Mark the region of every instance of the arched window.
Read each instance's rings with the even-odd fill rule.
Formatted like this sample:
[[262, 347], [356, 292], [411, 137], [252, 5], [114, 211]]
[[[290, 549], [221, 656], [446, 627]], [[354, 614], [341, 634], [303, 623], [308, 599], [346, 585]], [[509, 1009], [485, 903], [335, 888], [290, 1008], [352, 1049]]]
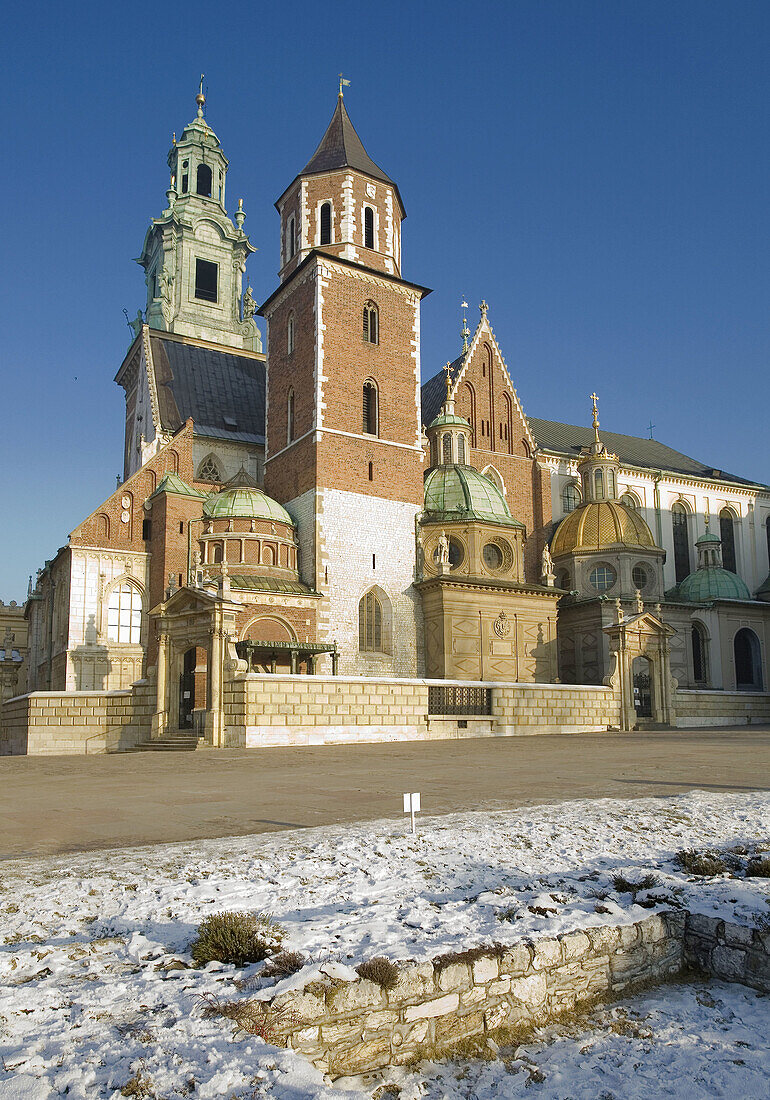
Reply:
[[704, 684], [708, 682], [707, 665], [707, 643], [705, 631], [702, 625], [696, 622], [692, 625], [691, 638], [694, 680], [696, 684]]
[[461, 433], [460, 433], [457, 440], [458, 448], [458, 465], [466, 465], [466, 459], [465, 436]]
[[294, 420], [295, 414], [295, 400], [293, 387], [288, 390], [287, 403], [287, 443], [292, 442], [295, 436], [295, 424]]
[[376, 383], [372, 379], [367, 379], [363, 386], [363, 399], [362, 403], [363, 423], [363, 432], [372, 435], [378, 435], [378, 392]]
[[109, 516], [105, 513], [100, 513], [97, 519], [97, 538], [103, 542], [109, 540], [110, 528], [110, 523]]
[[686, 508], [680, 503], [675, 503], [671, 509], [673, 533], [675, 575], [677, 584], [690, 574], [690, 556], [688, 526], [688, 516]]
[[761, 691], [763, 683], [760, 643], [756, 633], [748, 628], [743, 628], [737, 631], [734, 640], [734, 651], [736, 684], [737, 690]]
[[608, 468], [607, 473], [607, 497], [613, 500], [616, 496], [616, 479], [614, 470]]
[[189, 186], [189, 160], [183, 160], [182, 166], [181, 189], [182, 193], [187, 193]]
[[574, 481], [567, 484], [564, 489], [562, 495], [562, 502], [563, 510], [565, 514], [569, 513], [574, 510], [576, 506], [580, 503], [581, 498], [579, 488]]
[[363, 595], [359, 603], [359, 652], [391, 653], [391, 607], [387, 595], [379, 586], [375, 586]]
[[292, 355], [295, 345], [295, 325], [294, 314], [293, 312], [289, 314], [287, 325], [287, 353]]
[[633, 511], [637, 511], [641, 505], [635, 494], [627, 490], [620, 498], [620, 503], [625, 507]]
[[325, 201], [320, 208], [320, 237], [319, 244], [326, 245], [330, 244], [332, 239], [331, 232], [331, 204]]
[[108, 640], [113, 643], [122, 644], [139, 644], [141, 632], [142, 602], [141, 594], [135, 585], [124, 582], [114, 588], [110, 594], [108, 609]]
[[214, 564], [220, 564], [223, 560], [223, 542], [216, 542], [211, 544], [211, 562]]
[[722, 543], [722, 555], [723, 567], [727, 570], [737, 574], [736, 546], [735, 540], [734, 515], [730, 509], [724, 508], [720, 513], [720, 532]]
[[209, 454], [200, 464], [198, 471], [197, 479], [203, 481], [221, 483], [222, 477], [218, 461], [213, 454]]
[[364, 211], [364, 246], [370, 249], [375, 249], [374, 218], [374, 212], [372, 208], [367, 206]]
[[505, 392], [503, 395], [503, 406], [504, 420], [502, 426], [502, 438], [504, 443], [507, 443], [507, 448], [509, 453], [513, 453], [512, 426], [512, 404], [510, 396]]
[[199, 164], [197, 168], [196, 177], [196, 193], [201, 196], [206, 197], [211, 197], [212, 183], [212, 170], [207, 164]]
[[594, 484], [595, 498], [598, 500], [602, 499], [604, 495], [603, 478], [603, 472], [601, 468], [597, 468], [594, 473]]
[[286, 229], [286, 254], [287, 262], [295, 256], [296, 250], [296, 241], [295, 218], [293, 213], [288, 219]]
[[378, 344], [379, 340], [379, 323], [377, 306], [373, 302], [369, 301], [364, 305], [363, 312], [363, 338], [365, 342], [373, 344]]
[[470, 424], [472, 433], [471, 438], [471, 445], [476, 446], [476, 411], [475, 392], [471, 384], [466, 382], [464, 383], [461, 391], [464, 399], [464, 404], [467, 410], [466, 417]]
[[442, 435], [442, 464], [447, 465], [451, 464], [452, 459], [451, 450], [451, 434], [447, 432]]

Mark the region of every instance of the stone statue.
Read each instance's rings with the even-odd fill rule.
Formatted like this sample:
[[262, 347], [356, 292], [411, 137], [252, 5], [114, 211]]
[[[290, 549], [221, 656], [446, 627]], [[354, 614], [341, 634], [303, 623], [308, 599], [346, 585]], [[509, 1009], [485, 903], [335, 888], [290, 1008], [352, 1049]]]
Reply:
[[553, 584], [554, 572], [553, 560], [547, 543], [543, 549], [541, 561], [541, 579], [548, 581]]
[[252, 288], [248, 285], [243, 297], [243, 318], [245, 322], [252, 319], [256, 310], [257, 303], [256, 302], [252, 295]]
[[449, 540], [444, 530], [442, 530], [437, 543], [438, 559], [438, 565], [445, 565], [449, 564]]
[[139, 308], [135, 319], [128, 322], [130, 327], [134, 333], [134, 337], [138, 336], [142, 329], [144, 321], [142, 310]]

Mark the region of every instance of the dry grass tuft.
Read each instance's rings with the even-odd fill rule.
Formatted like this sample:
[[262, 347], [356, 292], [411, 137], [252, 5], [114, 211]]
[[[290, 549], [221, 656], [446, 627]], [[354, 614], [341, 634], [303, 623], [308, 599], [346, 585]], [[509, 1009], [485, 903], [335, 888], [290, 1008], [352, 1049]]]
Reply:
[[727, 864], [724, 858], [718, 852], [710, 851], [682, 850], [675, 855], [675, 862], [684, 873], [700, 877], [713, 877], [726, 872]]
[[235, 1031], [261, 1038], [266, 1042], [278, 1046], [285, 1046], [285, 1036], [300, 1022], [295, 1013], [279, 1012], [273, 1011], [262, 1002], [251, 1000], [227, 1001], [210, 992], [199, 995], [196, 1001], [204, 1018], [223, 1018], [231, 1020], [235, 1026]]
[[755, 856], [749, 860], [746, 869], [746, 877], [761, 877], [770, 878], [770, 856]]
[[192, 959], [201, 966], [213, 960], [232, 964], [238, 967], [261, 961], [279, 950], [286, 933], [282, 926], [275, 922], [269, 914], [261, 913], [222, 911], [205, 918], [198, 930], [198, 936], [191, 946]]
[[144, 1073], [140, 1068], [126, 1083], [120, 1090], [120, 1095], [124, 1097], [132, 1097], [138, 1100], [156, 1100], [156, 1096], [153, 1083], [150, 1077]]
[[384, 956], [377, 956], [360, 964], [355, 971], [363, 978], [374, 982], [386, 991], [391, 989], [395, 986], [398, 976], [398, 966]]
[[282, 951], [270, 959], [260, 973], [258, 977], [282, 979], [300, 971], [306, 959], [299, 951]]

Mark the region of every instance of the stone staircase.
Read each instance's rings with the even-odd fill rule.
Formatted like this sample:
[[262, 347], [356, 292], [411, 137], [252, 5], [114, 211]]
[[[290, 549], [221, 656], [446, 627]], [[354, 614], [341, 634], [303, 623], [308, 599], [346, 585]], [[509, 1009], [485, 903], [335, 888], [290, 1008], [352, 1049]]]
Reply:
[[175, 732], [169, 732], [165, 737], [148, 739], [137, 744], [128, 751], [137, 752], [149, 751], [182, 752], [195, 751], [203, 739], [199, 739], [195, 733], [187, 730], [182, 730]]

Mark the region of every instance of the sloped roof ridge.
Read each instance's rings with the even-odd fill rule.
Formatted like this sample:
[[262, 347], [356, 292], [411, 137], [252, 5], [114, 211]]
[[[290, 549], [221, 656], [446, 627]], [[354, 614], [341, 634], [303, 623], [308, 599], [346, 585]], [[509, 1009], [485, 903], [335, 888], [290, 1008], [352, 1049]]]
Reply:
[[330, 122], [317, 148], [300, 175], [316, 174], [344, 167], [349, 167], [373, 177], [395, 185], [388, 175], [369, 157], [347, 113], [342, 95], [340, 95]]

